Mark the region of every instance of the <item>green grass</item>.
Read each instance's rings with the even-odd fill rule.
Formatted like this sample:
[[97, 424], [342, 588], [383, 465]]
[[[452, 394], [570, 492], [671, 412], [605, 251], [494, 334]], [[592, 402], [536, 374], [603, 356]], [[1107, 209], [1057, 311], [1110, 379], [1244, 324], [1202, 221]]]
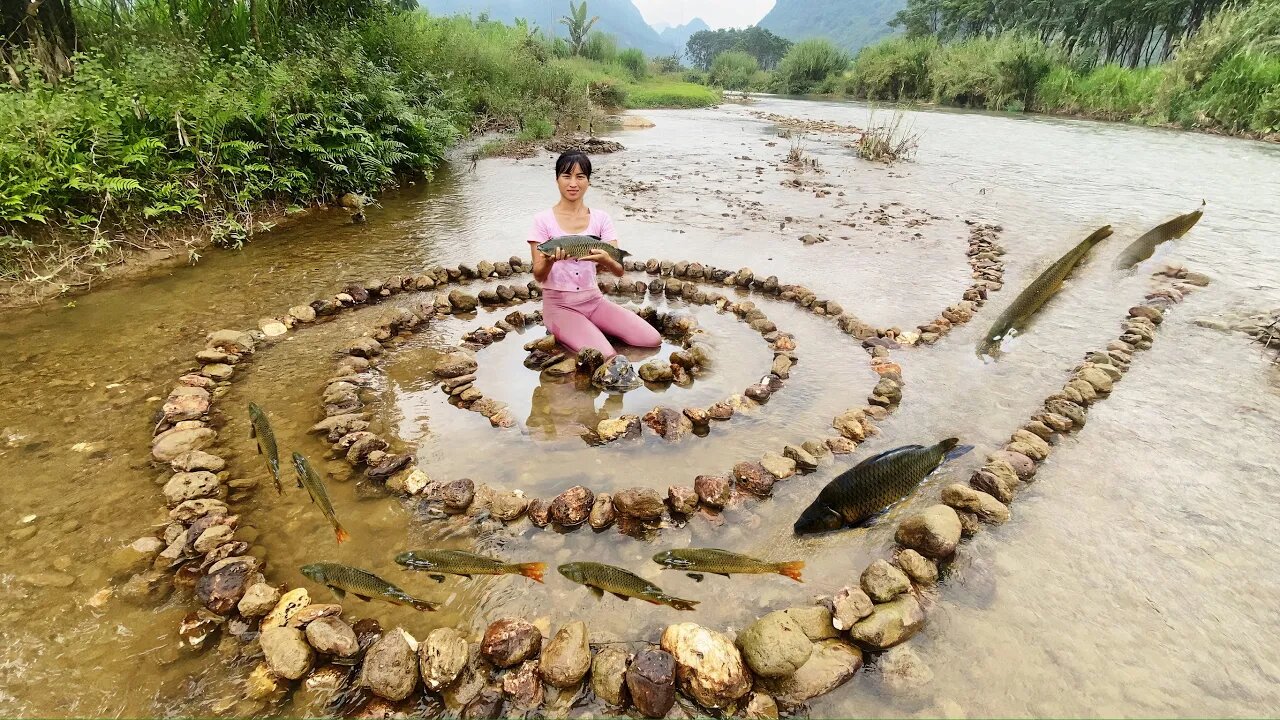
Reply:
[[675, 80], [656, 80], [628, 86], [625, 104], [627, 108], [638, 109], [663, 108], [699, 108], [713, 106], [721, 101], [721, 93], [706, 86]]

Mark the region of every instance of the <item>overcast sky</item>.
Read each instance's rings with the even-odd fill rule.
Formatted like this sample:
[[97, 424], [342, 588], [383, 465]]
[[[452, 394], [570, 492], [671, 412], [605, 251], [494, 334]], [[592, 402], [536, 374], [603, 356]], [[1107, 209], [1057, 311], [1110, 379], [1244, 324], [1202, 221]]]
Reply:
[[753, 24], [762, 18], [774, 5], [775, 0], [632, 0], [650, 25], [661, 23], [674, 26], [683, 24], [699, 16], [713, 28], [736, 27], [745, 27]]

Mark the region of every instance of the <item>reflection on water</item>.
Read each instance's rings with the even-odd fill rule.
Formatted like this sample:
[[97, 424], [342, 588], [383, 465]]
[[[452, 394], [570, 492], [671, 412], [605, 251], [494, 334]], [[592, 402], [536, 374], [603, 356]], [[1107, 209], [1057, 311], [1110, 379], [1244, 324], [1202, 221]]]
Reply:
[[[1280, 705], [1280, 643], [1276, 643], [1280, 582], [1268, 563], [1280, 516], [1270, 499], [1280, 492], [1280, 385], [1254, 346], [1191, 324], [1197, 316], [1280, 305], [1280, 255], [1270, 237], [1280, 218], [1280, 147], [1231, 139], [1075, 121], [949, 112], [910, 113], [923, 138], [917, 162], [888, 169], [859, 162], [834, 138], [806, 139], [824, 172], [801, 190], [778, 164], [788, 148], [742, 107], [653, 113], [656, 129], [623, 133], [628, 152], [598, 158], [593, 203], [613, 213], [624, 245], [639, 257], [688, 258], [806, 284], [874, 325], [911, 328], [958, 298], [969, 280], [963, 254], [968, 218], [1003, 224], [1007, 285], [976, 318], [933, 349], [894, 354], [907, 382], [902, 406], [855, 455], [826, 461], [817, 472], [780, 483], [774, 499], [675, 524], [642, 541], [584, 528], [567, 534], [469, 517], [441, 518], [356, 481], [307, 429], [319, 416], [318, 396], [343, 346], [376, 322], [377, 307], [299, 332], [258, 354], [223, 401], [220, 440], [233, 479], [257, 480], [259, 491], [237, 509], [274, 582], [305, 585], [318, 600], [329, 597], [296, 570], [304, 562], [335, 561], [363, 567], [447, 607], [428, 616], [398, 607], [347, 603], [347, 614], [406, 627], [418, 638], [441, 624], [476, 628], [501, 615], [584, 619], [601, 636], [648, 639], [676, 619], [736, 630], [758, 614], [835, 592], [891, 547], [894, 522], [967, 473], [1057, 386], [1082, 353], [1113, 338], [1120, 316], [1146, 291], [1142, 275], [1115, 275], [1109, 265], [1123, 246], [1157, 223], [1208, 200], [1202, 223], [1149, 262], [1179, 262], [1212, 275], [1215, 284], [1172, 312], [1155, 343], [1079, 436], [1066, 439], [1013, 508], [1013, 521], [975, 537], [930, 600], [930, 625], [912, 644], [934, 671], [935, 681], [911, 699], [882, 692], [875, 668], [814, 705], [811, 715], [1258, 715]], [[179, 649], [175, 628], [191, 606], [183, 588], [157, 609], [88, 601], [111, 582], [108, 551], [162, 526], [160, 472], [147, 459], [152, 415], [208, 330], [246, 326], [347, 283], [448, 263], [524, 255], [528, 218], [556, 200], [546, 156], [525, 161], [494, 160], [385, 197], [364, 226], [350, 226], [342, 213], [323, 214], [236, 253], [209, 252], [200, 263], [78, 297], [75, 309], [53, 305], [5, 317], [0, 332], [0, 475], [6, 479], [0, 554], [0, 715], [260, 714], [233, 683], [255, 662], [221, 639], [201, 653]], [[862, 401], [875, 379], [858, 344], [813, 315], [770, 302], [768, 317], [797, 338], [800, 361], [786, 387], [755, 412], [714, 426], [706, 438], [589, 447], [567, 428], [656, 406], [706, 406], [757, 381], [772, 359], [757, 334], [713, 309], [656, 298], [647, 302], [689, 311], [711, 335], [714, 365], [691, 388], [642, 388], [616, 399], [541, 378], [521, 365], [523, 343], [542, 334], [534, 327], [482, 351], [476, 386], [509, 406], [526, 427], [496, 430], [482, 416], [451, 407], [426, 374], [433, 352], [497, 316], [442, 321], [411, 337], [384, 362], [379, 384], [366, 392], [379, 410], [373, 430], [400, 439], [434, 479], [461, 478], [546, 498], [578, 482], [601, 491], [682, 483], [799, 440], [830, 434], [830, 417]], [[978, 446], [868, 528], [797, 540], [788, 531], [797, 514], [834, 475], [872, 452], [949, 436]], [[432, 546], [479, 548], [509, 560], [597, 560], [629, 568], [675, 595], [704, 601], [696, 614], [600, 599], [557, 577], [540, 586], [514, 578], [451, 578], [440, 586], [393, 563], [396, 551]], [[1116, 228], [998, 363], [982, 364], [971, 349], [1017, 290], [1096, 226]], [[282, 451], [304, 451], [327, 476], [333, 501], [354, 539], [340, 547], [301, 491], [272, 492], [241, 415], [249, 399], [269, 409]], [[774, 576], [690, 579], [649, 560], [661, 548], [710, 545], [774, 560], [806, 555], [805, 584]], [[862, 105], [764, 100], [755, 109], [859, 125], [868, 114]], [[804, 246], [808, 232], [829, 240]]]
[[592, 430], [603, 420], [620, 415], [623, 407], [623, 395], [618, 393], [607, 393], [595, 388], [583, 373], [555, 378], [544, 378], [534, 390], [530, 402], [531, 409], [525, 424], [534, 439], [555, 439], [564, 435], [581, 436]]

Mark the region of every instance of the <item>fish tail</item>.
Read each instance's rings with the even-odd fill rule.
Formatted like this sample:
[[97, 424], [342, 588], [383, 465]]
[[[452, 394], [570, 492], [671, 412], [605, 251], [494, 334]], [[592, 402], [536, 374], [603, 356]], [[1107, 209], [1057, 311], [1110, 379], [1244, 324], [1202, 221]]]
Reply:
[[789, 562], [779, 563], [776, 567], [776, 572], [798, 582], [803, 582], [801, 572], [805, 565], [804, 561], [793, 561]]
[[621, 259], [628, 257], [632, 254], [627, 251], [618, 249], [618, 253]]
[[340, 525], [335, 525], [335, 529], [336, 539], [338, 543], [342, 543], [351, 539], [350, 534]]
[[959, 445], [959, 438], [948, 438], [938, 443], [944, 451], [944, 460], [953, 460], [962, 456], [973, 450], [975, 446], [969, 445]]
[[528, 563], [520, 563], [513, 566], [520, 575], [531, 579], [539, 583], [543, 583], [543, 576], [546, 569], [546, 564], [541, 562], [530, 562]]

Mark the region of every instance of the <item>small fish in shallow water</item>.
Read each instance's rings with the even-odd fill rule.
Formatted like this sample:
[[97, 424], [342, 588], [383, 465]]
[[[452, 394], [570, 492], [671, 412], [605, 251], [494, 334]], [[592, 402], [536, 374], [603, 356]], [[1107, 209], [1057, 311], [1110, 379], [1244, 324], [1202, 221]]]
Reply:
[[1195, 226], [1203, 214], [1203, 209], [1198, 209], [1193, 212], [1178, 216], [1154, 228], [1141, 236], [1121, 252], [1114, 261], [1114, 268], [1120, 270], [1132, 268], [1152, 256], [1157, 246], [1165, 242], [1178, 239]]
[[948, 438], [932, 446], [910, 445], [893, 449], [868, 458], [838, 476], [827, 484], [794, 524], [794, 534], [816, 533], [859, 524], [910, 494], [924, 478], [936, 469], [944, 460], [956, 458], [972, 450], [972, 446], [960, 446], [957, 438]]
[[580, 259], [596, 251], [604, 251], [616, 262], [620, 263], [631, 254], [618, 248], [613, 244], [602, 241], [599, 236], [589, 235], [567, 235], [550, 239], [538, 245], [538, 250], [548, 256], [553, 256], [558, 249], [563, 249], [567, 257]]
[[733, 574], [766, 574], [775, 573], [785, 576], [802, 583], [801, 572], [804, 566], [804, 561], [766, 562], [748, 556], [719, 549], [707, 548], [690, 548], [663, 551], [653, 556], [653, 561], [669, 569], [683, 570], [696, 580], [701, 580], [701, 574], [715, 574], [727, 577]]
[[249, 406], [249, 413], [251, 421], [250, 438], [256, 439], [258, 454], [264, 454], [269, 471], [272, 476], [278, 494], [282, 494], [282, 488], [280, 476], [280, 462], [274, 433], [265, 413], [261, 407], [251, 402]]
[[305, 487], [314, 503], [318, 505], [325, 518], [329, 520], [335, 531], [337, 542], [341, 543], [350, 539], [350, 535], [345, 531], [337, 517], [326, 488], [322, 480], [304, 456], [295, 451], [292, 455], [293, 462], [298, 478], [298, 487]]
[[978, 355], [995, 355], [999, 352], [1002, 341], [1015, 331], [1020, 330], [1031, 318], [1061, 287], [1064, 281], [1093, 247], [1112, 234], [1112, 228], [1108, 225], [1097, 230], [1065, 254], [1042, 273], [1026, 287], [997, 319], [978, 347]]
[[401, 553], [395, 557], [395, 562], [409, 569], [427, 571], [429, 577], [439, 582], [445, 581], [444, 573], [468, 577], [475, 575], [495, 575], [518, 574], [541, 583], [547, 564], [539, 562], [517, 563], [506, 563], [493, 558], [458, 550], [415, 550]]
[[559, 566], [558, 571], [569, 580], [587, 586], [598, 597], [602, 597], [606, 591], [625, 601], [633, 597], [654, 604], [668, 605], [678, 610], [693, 610], [698, 601], [687, 600], [667, 595], [659, 588], [643, 578], [626, 570], [605, 564], [590, 562], [574, 562]]
[[409, 606], [421, 611], [434, 611], [440, 606], [436, 603], [416, 598], [391, 583], [369, 572], [342, 564], [321, 562], [301, 566], [301, 572], [307, 577], [330, 588], [340, 600], [348, 592], [365, 601], [377, 598], [395, 604]]

